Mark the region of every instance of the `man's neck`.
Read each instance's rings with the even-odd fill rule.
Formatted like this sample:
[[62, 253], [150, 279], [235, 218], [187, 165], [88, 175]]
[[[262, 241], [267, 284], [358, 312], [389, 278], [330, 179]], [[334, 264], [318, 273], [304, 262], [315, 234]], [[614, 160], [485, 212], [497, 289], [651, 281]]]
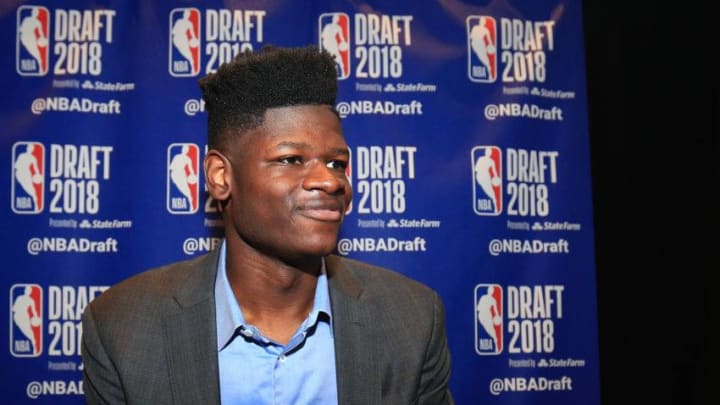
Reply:
[[226, 269], [227, 277], [236, 299], [241, 308], [246, 322], [259, 328], [264, 335], [285, 345], [313, 308], [317, 280], [322, 264], [322, 257], [299, 260], [300, 266], [293, 265], [274, 257], [265, 254], [241, 242], [226, 250]]

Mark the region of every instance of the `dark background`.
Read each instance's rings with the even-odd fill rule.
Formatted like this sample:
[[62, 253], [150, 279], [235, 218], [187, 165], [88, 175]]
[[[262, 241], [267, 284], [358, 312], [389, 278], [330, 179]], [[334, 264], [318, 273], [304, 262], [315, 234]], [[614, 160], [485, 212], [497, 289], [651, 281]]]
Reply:
[[710, 309], [717, 306], [709, 291], [715, 289], [707, 277], [712, 270], [719, 270], [720, 233], [717, 195], [720, 191], [718, 131], [718, 64], [710, 60], [720, 58], [720, 19], [714, 22], [707, 5], [694, 1], [654, 2], [584, 1], [584, 16], [589, 103], [598, 297], [601, 383], [603, 404], [719, 404], [717, 389], [712, 394], [705, 389], [710, 346], [718, 340], [709, 331]]

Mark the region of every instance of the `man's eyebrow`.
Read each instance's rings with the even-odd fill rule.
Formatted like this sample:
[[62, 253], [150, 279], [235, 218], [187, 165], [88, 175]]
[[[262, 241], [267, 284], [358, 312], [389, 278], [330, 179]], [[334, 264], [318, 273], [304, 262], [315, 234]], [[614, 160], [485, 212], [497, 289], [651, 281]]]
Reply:
[[296, 142], [288, 141], [284, 141], [279, 143], [274, 146], [275, 149], [287, 148], [304, 149], [310, 149], [311, 147], [309, 144], [305, 143]]
[[[312, 149], [312, 146], [306, 143], [297, 142], [289, 141], [284, 141], [275, 145], [273, 149], [285, 149], [283, 148], [305, 150]], [[349, 151], [348, 148], [343, 147], [341, 148], [334, 148], [330, 151], [334, 154], [341, 155], [349, 155]]]

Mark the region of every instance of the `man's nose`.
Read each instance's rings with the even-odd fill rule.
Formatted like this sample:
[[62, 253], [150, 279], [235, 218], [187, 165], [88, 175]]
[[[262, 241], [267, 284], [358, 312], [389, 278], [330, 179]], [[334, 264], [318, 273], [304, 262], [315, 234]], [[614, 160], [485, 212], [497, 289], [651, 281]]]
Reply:
[[310, 190], [319, 189], [324, 191], [329, 194], [334, 194], [345, 190], [347, 182], [344, 171], [339, 171], [335, 169], [329, 168], [325, 162], [312, 162], [309, 167], [306, 175], [303, 180], [303, 188]]

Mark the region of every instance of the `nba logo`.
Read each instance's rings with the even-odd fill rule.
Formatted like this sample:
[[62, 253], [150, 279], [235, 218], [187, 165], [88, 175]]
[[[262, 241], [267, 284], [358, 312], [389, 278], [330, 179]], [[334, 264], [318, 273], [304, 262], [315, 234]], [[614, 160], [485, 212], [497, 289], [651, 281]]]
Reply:
[[11, 287], [10, 294], [10, 311], [11, 315], [10, 326], [10, 352], [15, 357], [38, 357], [42, 352], [43, 326], [42, 317], [43, 311], [42, 288], [36, 284], [16, 284]]
[[192, 214], [198, 211], [199, 201], [198, 172], [199, 174], [199, 148], [196, 144], [188, 143], [175, 143], [168, 146], [167, 157], [167, 210], [173, 214]]
[[18, 142], [13, 145], [12, 154], [13, 169], [11, 175], [11, 203], [13, 212], [20, 214], [37, 214], [43, 211], [44, 206], [43, 202], [44, 198], [45, 149], [43, 144], [38, 142]]
[[466, 20], [467, 27], [468, 47], [468, 75], [470, 80], [474, 82], [490, 83], [495, 82], [497, 74], [497, 43], [496, 22], [494, 18], [489, 16], [468, 16]]
[[348, 78], [350, 74], [350, 28], [348, 15], [344, 13], [322, 13], [319, 18], [319, 46], [331, 54], [335, 59], [338, 76], [340, 80]]
[[502, 169], [500, 148], [493, 146], [477, 146], [472, 149], [471, 153], [473, 177], [473, 209], [477, 215], [488, 216], [498, 216], [502, 211], [503, 202], [502, 199], [502, 184], [501, 177]]
[[47, 8], [40, 6], [20, 6], [17, 11], [17, 27], [16, 60], [16, 69], [18, 73], [23, 76], [43, 76], [47, 74], [49, 63], [49, 31], [50, 27], [49, 12]]
[[475, 298], [475, 350], [478, 355], [496, 355], [501, 353], [503, 349], [503, 294], [502, 287], [498, 284], [478, 284], [475, 288], [474, 294]]
[[175, 77], [190, 77], [198, 75], [200, 71], [200, 11], [195, 8], [177, 8], [170, 11], [169, 34], [169, 73]]

